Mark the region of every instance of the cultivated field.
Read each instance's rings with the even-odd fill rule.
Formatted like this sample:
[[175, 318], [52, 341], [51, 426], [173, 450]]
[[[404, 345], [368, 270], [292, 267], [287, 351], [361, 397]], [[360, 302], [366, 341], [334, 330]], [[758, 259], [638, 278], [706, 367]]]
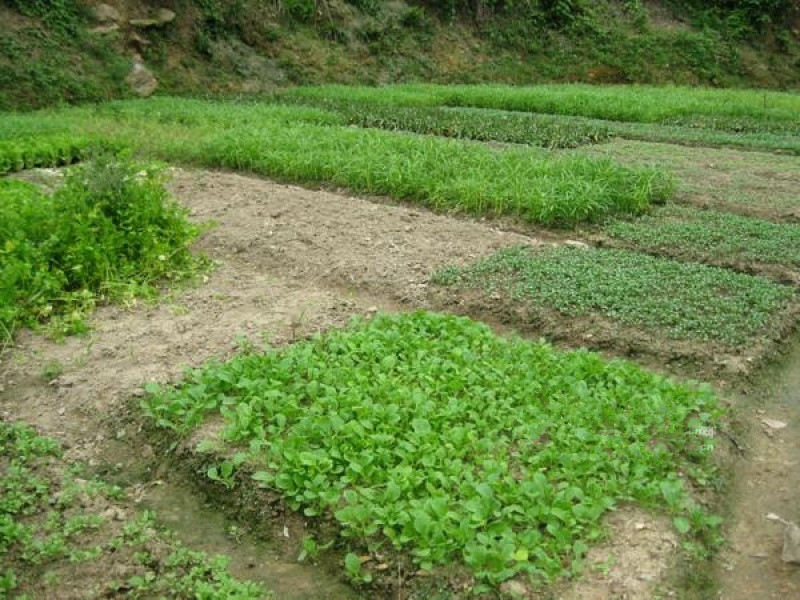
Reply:
[[379, 88], [313, 87], [240, 100], [154, 99], [0, 115], [0, 463], [0, 597], [361, 598], [741, 598], [790, 596], [800, 590], [800, 570], [781, 561], [782, 526], [764, 515], [800, 521], [794, 490], [800, 486], [798, 296], [800, 274], [800, 100], [795, 94], [673, 88], [560, 86], [414, 86]]

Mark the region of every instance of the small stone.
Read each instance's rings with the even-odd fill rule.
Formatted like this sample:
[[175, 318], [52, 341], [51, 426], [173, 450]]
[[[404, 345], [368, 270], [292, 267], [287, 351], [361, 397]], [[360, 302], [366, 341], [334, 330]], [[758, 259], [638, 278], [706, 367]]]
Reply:
[[129, 20], [129, 25], [133, 27], [144, 28], [157, 27], [160, 23], [155, 19], [151, 19], [133, 19]]
[[101, 514], [108, 520], [119, 521], [123, 521], [126, 519], [126, 515], [125, 511], [117, 507], [110, 507]]
[[588, 249], [590, 248], [589, 244], [581, 241], [573, 240], [567, 240], [562, 243], [566, 246], [582, 249]]
[[176, 13], [166, 8], [161, 8], [156, 12], [155, 19], [160, 23], [158, 24], [164, 25], [173, 22], [176, 18]]
[[514, 598], [527, 598], [529, 593], [528, 588], [521, 582], [514, 580], [510, 580], [500, 584], [500, 591], [505, 594]]
[[646, 524], [641, 522], [635, 524], [634, 527], [637, 530], [642, 530], [646, 528]]
[[121, 15], [117, 9], [105, 3], [101, 3], [94, 7], [91, 12], [92, 16], [97, 23], [116, 23], [122, 19]]
[[95, 34], [106, 35], [118, 31], [120, 28], [117, 23], [110, 23], [108, 24], [99, 25], [90, 29], [90, 32]]
[[158, 82], [156, 79], [143, 63], [135, 59], [133, 67], [126, 79], [126, 81], [136, 95], [140, 97], [148, 97], [152, 95], [158, 86]]
[[367, 313], [374, 314], [378, 312], [378, 308], [376, 306], [372, 306], [367, 309]]
[[63, 407], [60, 407], [57, 412], [59, 416], [64, 416], [66, 411], [67, 410]]
[[781, 558], [783, 562], [790, 564], [800, 564], [800, 527], [793, 523], [785, 523], [784, 528], [784, 543]]
[[761, 422], [771, 429], [778, 430], [786, 428], [789, 425], [785, 422], [781, 421], [767, 418], [762, 418]]

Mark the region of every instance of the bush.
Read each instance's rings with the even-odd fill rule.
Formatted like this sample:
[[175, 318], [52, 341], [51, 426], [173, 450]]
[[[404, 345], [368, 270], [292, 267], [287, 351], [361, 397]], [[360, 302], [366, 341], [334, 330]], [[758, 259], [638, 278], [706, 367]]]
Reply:
[[167, 196], [162, 171], [144, 167], [126, 159], [120, 161], [100, 158], [70, 172], [64, 185], [49, 197], [31, 185], [15, 181], [0, 181], [0, 339], [7, 343], [18, 325], [34, 325], [58, 316], [63, 332], [77, 331], [83, 327], [83, 317], [97, 300], [154, 291], [153, 285], [161, 279], [182, 276], [197, 270], [202, 261], [189, 253], [188, 246], [199, 230], [187, 221], [185, 212]]

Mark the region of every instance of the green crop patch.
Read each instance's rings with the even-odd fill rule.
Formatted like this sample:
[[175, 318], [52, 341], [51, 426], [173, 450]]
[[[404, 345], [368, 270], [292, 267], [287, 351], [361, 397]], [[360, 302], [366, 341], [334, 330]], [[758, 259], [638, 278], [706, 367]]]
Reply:
[[681, 206], [668, 206], [633, 221], [616, 221], [604, 228], [603, 232], [611, 238], [611, 243], [618, 243], [650, 253], [665, 254], [673, 257], [729, 266], [747, 270], [763, 268], [770, 273], [770, 267], [784, 267], [788, 273], [797, 273], [800, 269], [800, 226], [792, 224], [783, 224], [721, 212]]
[[378, 128], [396, 131], [404, 131], [463, 139], [532, 145], [548, 148], [572, 148], [606, 141], [612, 138], [610, 128], [602, 121], [594, 122], [555, 115], [534, 114], [480, 109], [427, 107], [387, 107], [354, 103], [319, 100], [315, 104], [339, 112], [348, 123], [362, 127]]
[[63, 134], [50, 134], [18, 138], [0, 141], [0, 175], [22, 170], [40, 167], [57, 167], [71, 164], [88, 157], [92, 154], [109, 148], [109, 144], [104, 144], [95, 139], [88, 137]]
[[476, 286], [528, 306], [552, 309], [563, 315], [573, 317], [600, 315], [617, 323], [678, 339], [718, 343], [728, 347], [747, 345], [754, 337], [769, 333], [772, 319], [794, 296], [793, 288], [771, 282], [763, 278], [698, 264], [684, 263], [625, 250], [605, 250], [553, 246], [545, 248], [513, 247], [505, 249], [468, 267], [449, 267], [436, 274], [433, 281], [447, 285]]
[[[332, 107], [350, 106], [349, 118], [354, 124], [392, 128], [489, 141], [493, 140], [553, 147], [572, 147], [605, 140], [611, 137], [704, 146], [728, 146], [800, 154], [800, 126], [796, 117], [800, 104], [792, 94], [734, 90], [693, 89], [676, 87], [559, 85], [519, 86], [478, 85], [466, 86], [397, 85], [377, 88], [358, 86], [317, 86], [297, 88], [278, 93], [279, 100], [309, 103]], [[458, 108], [450, 115], [443, 107]]]
[[415, 107], [448, 106], [470, 107], [590, 117], [616, 121], [651, 123], [682, 123], [728, 130], [773, 131], [777, 127], [784, 131], [797, 132], [797, 115], [800, 110], [800, 98], [795, 94], [784, 92], [765, 92], [758, 90], [727, 90], [665, 86], [597, 86], [584, 84], [520, 86], [498, 85], [429, 85], [414, 84], [377, 87], [333, 85], [296, 88], [285, 93], [287, 97], [310, 99], [327, 99], [371, 104], [381, 106], [411, 106]]
[[186, 436], [208, 420], [222, 418], [224, 429], [217, 439], [200, 442], [199, 450], [215, 450], [234, 457], [211, 465], [208, 476], [235, 487], [237, 469], [247, 465], [258, 484], [280, 493], [291, 508], [311, 517], [332, 516], [338, 526], [349, 575], [362, 583], [378, 575], [357, 560], [356, 552], [377, 552], [386, 557], [398, 552], [426, 570], [453, 563], [468, 566], [479, 583], [492, 585], [522, 573], [542, 581], [579, 571], [589, 546], [603, 537], [602, 516], [620, 503], [633, 501], [672, 513], [678, 530], [696, 537], [687, 541], [707, 549], [714, 542], [719, 519], [708, 514], [689, 495], [690, 486], [708, 487], [716, 478], [710, 432], [722, 414], [710, 389], [676, 383], [624, 361], [607, 362], [591, 351], [559, 352], [547, 344], [497, 336], [485, 325], [455, 316], [420, 312], [406, 315], [384, 315], [277, 350], [245, 355], [188, 372], [185, 382], [176, 388], [151, 385], [142, 406], [158, 425]]
[[[260, 585], [234, 579], [228, 571], [225, 557], [213, 557], [188, 549], [166, 534], [156, 531], [153, 516], [148, 513], [120, 520], [128, 511], [117, 506], [125, 497], [121, 489], [87, 477], [79, 465], [66, 464], [56, 441], [39, 436], [29, 426], [0, 422], [0, 598], [56, 598], [65, 593], [59, 578], [80, 582], [82, 594], [94, 598], [124, 595], [129, 597], [216, 598], [251, 600], [271, 597]], [[108, 519], [109, 511], [117, 517]]]
[[496, 150], [462, 142], [375, 130], [298, 125], [293, 127], [271, 127], [225, 132], [208, 139], [205, 145], [174, 149], [203, 164], [253, 171], [289, 180], [336, 184], [358, 191], [379, 194], [420, 203], [437, 211], [496, 216], [511, 215], [526, 221], [550, 225], [563, 225], [584, 221], [595, 221], [605, 215], [620, 213], [639, 214], [651, 203], [662, 203], [675, 191], [673, 179], [658, 169], [624, 169], [612, 162], [578, 157], [553, 157], [521, 149]]
[[0, 180], [0, 342], [8, 344], [17, 326], [33, 326], [49, 320], [58, 332], [68, 333], [84, 329], [84, 315], [100, 300], [154, 293], [156, 283], [197, 273], [205, 265], [205, 259], [190, 254], [188, 246], [198, 233], [198, 228], [187, 221], [186, 212], [168, 197], [162, 171], [125, 160], [101, 158], [68, 172], [65, 183], [49, 196], [25, 182]]
[[[438, 211], [493, 215], [509, 215], [544, 225], [566, 225], [584, 221], [594, 222], [609, 214], [640, 214], [651, 204], [660, 203], [674, 195], [675, 183], [671, 175], [656, 167], [626, 168], [607, 159], [578, 156], [558, 156], [534, 148], [491, 148], [476, 144], [409, 133], [350, 127], [342, 114], [304, 106], [283, 106], [270, 102], [217, 102], [166, 98], [147, 103], [139, 101], [117, 102], [90, 109], [80, 108], [9, 117], [9, 127], [20, 134], [67, 125], [74, 134], [91, 136], [137, 150], [146, 156], [184, 163], [248, 170], [284, 180], [345, 187], [354, 191], [391, 196], [395, 199], [419, 203]], [[4, 129], [0, 115], [0, 132]]]

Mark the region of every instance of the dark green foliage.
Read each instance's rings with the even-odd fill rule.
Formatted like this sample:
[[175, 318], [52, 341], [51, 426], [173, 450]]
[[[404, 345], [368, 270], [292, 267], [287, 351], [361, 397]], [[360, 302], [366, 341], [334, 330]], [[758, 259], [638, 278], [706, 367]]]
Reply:
[[82, 3], [75, 0], [2, 0], [8, 5], [22, 14], [31, 17], [41, 17], [51, 28], [70, 33], [75, 31], [85, 18], [85, 8]]
[[102, 158], [69, 172], [65, 184], [49, 197], [27, 183], [0, 180], [0, 339], [6, 343], [19, 325], [32, 325], [59, 316], [65, 331], [82, 327], [83, 314], [99, 299], [135, 293], [148, 293], [160, 279], [182, 276], [197, 271], [200, 261], [189, 253], [188, 246], [197, 234], [197, 228], [187, 222], [185, 212], [169, 199], [160, 171], [125, 161], [119, 162]]
[[467, 268], [450, 267], [437, 274], [435, 281], [442, 284], [473, 286], [502, 293], [508, 298], [528, 305], [554, 309], [568, 316], [601, 315], [618, 323], [649, 331], [656, 330], [675, 338], [719, 343], [733, 347], [747, 343], [751, 337], [764, 332], [782, 307], [795, 296], [793, 289], [761, 278], [693, 263], [684, 263], [622, 250], [575, 249], [570, 247], [556, 246], [537, 249], [522, 247], [508, 248]]
[[551, 115], [531, 114], [475, 109], [458, 109], [431, 107], [408, 108], [371, 106], [367, 104], [325, 102], [321, 101], [318, 105], [338, 110], [346, 119], [348, 123], [360, 126], [428, 134], [455, 138], [525, 144], [550, 148], [571, 148], [606, 141], [612, 137], [609, 127], [601, 123], [590, 123]]
[[739, 27], [762, 29], [769, 25], [783, 26], [788, 24], [790, 17], [797, 14], [798, 8], [797, 3], [793, 0], [672, 0], [674, 4], [692, 9], [702, 18], [711, 15], [718, 15], [731, 26], [739, 23]]
[[[719, 521], [693, 502], [679, 472], [703, 487], [714, 478], [713, 440], [697, 432], [715, 427], [721, 412], [711, 391], [675, 383], [623, 361], [606, 362], [598, 355], [584, 351], [561, 353], [546, 344], [498, 337], [486, 326], [463, 318], [421, 312], [408, 315], [383, 316], [276, 351], [248, 355], [190, 372], [185, 383], [176, 389], [151, 385], [143, 407], [161, 425], [187, 435], [207, 419], [222, 417], [225, 427], [220, 440], [203, 445], [229, 455], [230, 448], [247, 449], [209, 469], [209, 475], [234, 486], [236, 468], [247, 462], [256, 470], [255, 481], [282, 494], [290, 506], [308, 516], [332, 515], [353, 552], [407, 552], [423, 570], [453, 562], [467, 565], [478, 580], [495, 584], [523, 572], [544, 579], [577, 572], [590, 545], [602, 537], [602, 516], [620, 502], [632, 501], [669, 510], [679, 531], [713, 540]], [[359, 581], [370, 579], [369, 565], [359, 565], [352, 554], [344, 561], [349, 575]]]

